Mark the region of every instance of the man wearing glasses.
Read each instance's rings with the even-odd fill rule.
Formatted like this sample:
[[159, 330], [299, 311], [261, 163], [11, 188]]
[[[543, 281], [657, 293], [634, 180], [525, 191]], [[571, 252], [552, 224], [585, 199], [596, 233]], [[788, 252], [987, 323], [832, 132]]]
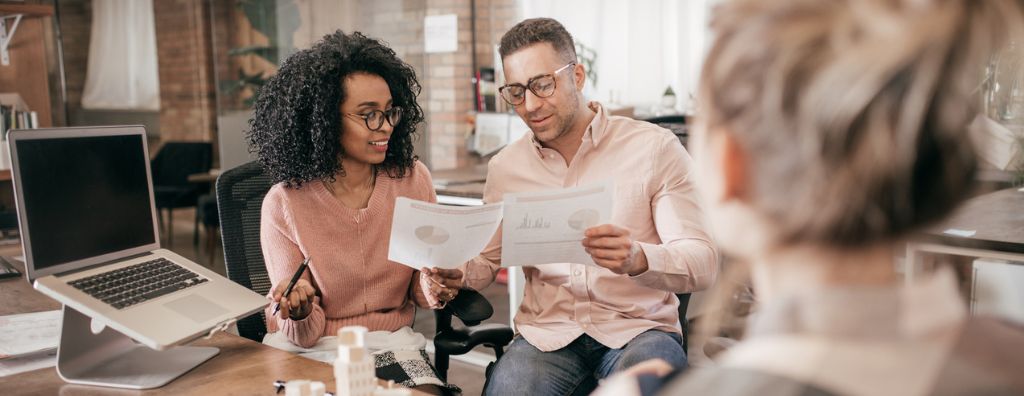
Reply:
[[[533, 132], [506, 147], [490, 161], [483, 201], [501, 202], [503, 194], [571, 187], [612, 179], [616, 185], [613, 222], [588, 229], [583, 244], [598, 267], [573, 262], [523, 267], [526, 279], [524, 300], [514, 320], [520, 333], [497, 363], [488, 380], [484, 394], [516, 394], [549, 395], [588, 394], [603, 377], [646, 360], [659, 358], [680, 369], [686, 365], [675, 293], [687, 293], [707, 288], [717, 275], [717, 252], [703, 226], [701, 209], [689, 178], [690, 158], [673, 133], [646, 122], [608, 115], [598, 102], [586, 102], [582, 93], [585, 82], [585, 68], [577, 62], [572, 36], [556, 20], [540, 18], [521, 21], [502, 37], [499, 48], [507, 84], [500, 88], [501, 97], [511, 105]], [[431, 271], [448, 287], [480, 289], [490, 284], [501, 265], [501, 229], [482, 253], [459, 269]]]

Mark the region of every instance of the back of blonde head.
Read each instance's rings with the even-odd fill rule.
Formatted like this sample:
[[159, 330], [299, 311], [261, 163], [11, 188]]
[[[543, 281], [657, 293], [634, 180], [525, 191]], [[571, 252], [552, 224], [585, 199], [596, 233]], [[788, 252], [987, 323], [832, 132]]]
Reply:
[[731, 132], [749, 157], [750, 203], [779, 229], [778, 243], [812, 243], [843, 247], [855, 247], [893, 239], [946, 215], [968, 194], [976, 169], [976, 158], [965, 129], [976, 114], [974, 94], [990, 55], [1011, 37], [1021, 37], [1022, 0], [737, 0], [717, 7], [712, 25], [716, 39], [704, 67], [701, 95], [709, 130]]

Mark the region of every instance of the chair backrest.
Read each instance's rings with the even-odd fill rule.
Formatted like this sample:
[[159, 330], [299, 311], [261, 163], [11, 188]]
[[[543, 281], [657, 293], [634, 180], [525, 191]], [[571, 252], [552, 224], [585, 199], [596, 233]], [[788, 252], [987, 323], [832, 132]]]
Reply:
[[[267, 295], [271, 286], [261, 249], [260, 238], [261, 209], [263, 200], [266, 194], [273, 185], [271, 179], [265, 175], [260, 164], [254, 161], [229, 170], [219, 176], [216, 183], [216, 192], [226, 269], [228, 278], [262, 295]], [[264, 312], [262, 311], [238, 321], [238, 329], [241, 336], [260, 342], [266, 333], [266, 320]]]
[[189, 175], [208, 172], [212, 166], [212, 144], [208, 142], [167, 142], [160, 149], [151, 162], [153, 182], [157, 186], [185, 185], [189, 184], [187, 179]]

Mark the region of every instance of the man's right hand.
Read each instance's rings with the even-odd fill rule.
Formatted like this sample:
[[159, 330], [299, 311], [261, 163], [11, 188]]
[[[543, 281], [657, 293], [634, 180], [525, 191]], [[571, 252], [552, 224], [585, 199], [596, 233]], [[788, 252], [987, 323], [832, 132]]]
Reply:
[[280, 282], [275, 289], [271, 300], [276, 301], [280, 304], [278, 317], [283, 320], [291, 319], [294, 320], [301, 320], [307, 317], [312, 311], [313, 302], [316, 294], [315, 288], [305, 279], [300, 278], [292, 289], [288, 296], [282, 296], [287, 286], [288, 282]]

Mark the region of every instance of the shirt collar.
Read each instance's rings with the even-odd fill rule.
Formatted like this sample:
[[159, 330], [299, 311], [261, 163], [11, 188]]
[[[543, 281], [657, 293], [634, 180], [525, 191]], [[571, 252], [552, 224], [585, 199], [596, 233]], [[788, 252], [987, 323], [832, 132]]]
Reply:
[[895, 339], [906, 339], [919, 338], [954, 325], [966, 317], [966, 310], [956, 286], [955, 276], [948, 270], [941, 270], [928, 277], [908, 286], [874, 287], [839, 287], [808, 294], [783, 296], [767, 304], [751, 317], [748, 328], [751, 337], [770, 335], [795, 334], [813, 334], [846, 338]]
[[[596, 101], [589, 101], [588, 108], [596, 113], [596, 114], [584, 133], [582, 140], [590, 142], [592, 146], [596, 147], [607, 134], [608, 120], [607, 114], [600, 103]], [[544, 157], [544, 148], [531, 132], [530, 141], [534, 148], [535, 154], [542, 158]]]

